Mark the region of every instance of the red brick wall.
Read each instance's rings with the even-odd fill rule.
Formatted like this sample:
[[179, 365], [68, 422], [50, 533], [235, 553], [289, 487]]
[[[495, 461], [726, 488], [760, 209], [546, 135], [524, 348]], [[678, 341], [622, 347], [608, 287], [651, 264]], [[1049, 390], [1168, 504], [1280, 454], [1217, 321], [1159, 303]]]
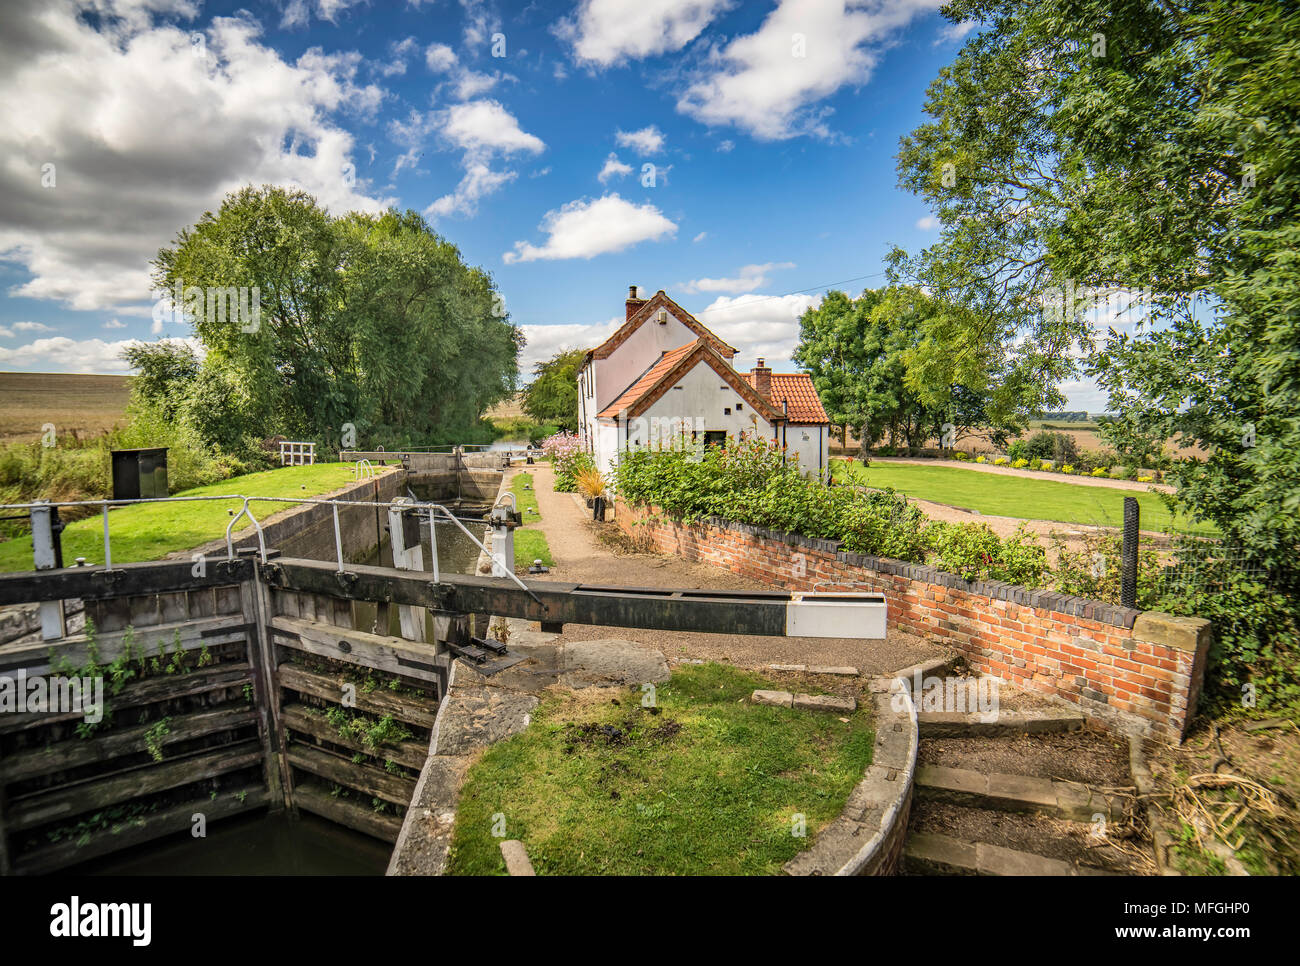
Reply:
[[1035, 591], [995, 581], [970, 582], [927, 566], [846, 553], [833, 543], [712, 519], [689, 526], [645, 510], [618, 504], [616, 520], [628, 534], [648, 536], [658, 550], [722, 567], [789, 590], [874, 591], [886, 594], [890, 626], [957, 649], [971, 667], [1034, 692], [1065, 699], [1085, 713], [1112, 721], [1122, 728], [1180, 738], [1191, 720], [1199, 693], [1209, 639], [1208, 622], [1140, 612], [1045, 591]]

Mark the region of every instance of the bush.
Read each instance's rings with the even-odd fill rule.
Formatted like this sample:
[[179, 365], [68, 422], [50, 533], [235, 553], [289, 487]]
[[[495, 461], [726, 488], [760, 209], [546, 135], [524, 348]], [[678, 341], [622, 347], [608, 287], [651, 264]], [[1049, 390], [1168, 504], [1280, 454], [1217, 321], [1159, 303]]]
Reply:
[[975, 462], [981, 464], [983, 464], [987, 462], [986, 456], [981, 455], [976, 457]]
[[1072, 474], [1076, 471], [1073, 465], [1067, 463], [1061, 467], [1061, 472], [1065, 474]]
[[1109, 477], [1109, 469], [1106, 467], [1097, 467], [1092, 471], [1091, 476], [1096, 477]]
[[733, 521], [839, 542], [844, 550], [919, 563], [929, 562], [972, 579], [985, 577], [1036, 586], [1046, 572], [1046, 555], [1032, 533], [1023, 528], [1003, 541], [984, 524], [953, 524], [932, 522], [913, 504], [892, 490], [875, 491], [826, 486], [818, 480], [806, 479], [765, 440], [751, 440], [710, 448], [701, 456], [681, 451], [638, 451], [626, 454], [614, 472], [619, 497], [635, 505], [654, 505], [670, 516], [691, 523], [713, 515]]
[[1040, 459], [1035, 458], [1029, 462], [1029, 468], [1036, 471], [1041, 471], [1044, 467], [1043, 461]]
[[962, 461], [969, 461], [970, 457], [968, 454], [962, 451], [954, 451], [952, 455], [955, 460]]
[[578, 489], [574, 473], [597, 470], [594, 458], [586, 450], [584, 438], [576, 434], [569, 434], [562, 431], [549, 437], [542, 442], [542, 449], [545, 457], [551, 461], [555, 470], [554, 490], [558, 492], [574, 492]]
[[1011, 464], [1012, 468], [1022, 469], [1028, 466], [1028, 460], [1024, 458], [1020, 458], [1014, 460]]
[[994, 464], [1000, 466], [1007, 466], [1010, 462], [1008, 457], [1003, 456], [995, 459]]
[[1051, 460], [1057, 463], [1075, 460], [1078, 454], [1078, 447], [1073, 437], [1065, 433], [1040, 431], [1023, 442], [1023, 451], [1019, 454], [1027, 459]]

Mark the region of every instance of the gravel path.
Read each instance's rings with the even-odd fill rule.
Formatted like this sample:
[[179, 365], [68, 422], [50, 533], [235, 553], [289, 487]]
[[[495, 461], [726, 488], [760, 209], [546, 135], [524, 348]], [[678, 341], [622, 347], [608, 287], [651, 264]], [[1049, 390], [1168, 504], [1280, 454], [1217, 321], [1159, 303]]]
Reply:
[[[546, 578], [570, 582], [687, 589], [770, 590], [770, 585], [705, 564], [692, 563], [671, 555], [619, 552], [598, 537], [598, 527], [614, 528], [614, 523], [596, 524], [590, 518], [590, 512], [576, 495], [553, 492], [553, 471], [547, 463], [508, 472], [503, 485], [507, 488], [515, 472], [532, 472], [542, 521], [531, 525], [545, 532], [555, 564]], [[613, 637], [631, 640], [661, 650], [670, 661], [697, 659], [722, 661], [759, 669], [770, 663], [855, 666], [865, 674], [881, 674], [902, 668], [942, 653], [942, 649], [913, 635], [891, 630], [884, 641], [808, 638], [761, 637], [723, 633], [710, 634], [574, 625], [566, 625], [563, 640], [581, 640]]]

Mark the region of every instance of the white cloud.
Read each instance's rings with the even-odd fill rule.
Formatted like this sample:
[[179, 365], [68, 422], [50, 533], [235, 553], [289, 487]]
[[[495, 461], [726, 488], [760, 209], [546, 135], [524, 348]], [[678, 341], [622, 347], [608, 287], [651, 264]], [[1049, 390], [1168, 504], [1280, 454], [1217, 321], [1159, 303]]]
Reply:
[[[44, 371], [95, 373], [129, 373], [130, 368], [121, 357], [123, 350], [140, 340], [125, 340], [109, 342], [99, 339], [76, 340], [65, 337], [53, 337], [39, 340], [13, 349], [0, 348], [0, 364], [13, 368]], [[167, 339], [162, 341], [188, 344], [198, 349], [197, 341], [190, 339]]]
[[501, 18], [488, 0], [459, 0], [464, 14], [464, 39], [467, 46], [476, 47], [483, 45], [490, 39], [491, 35], [500, 32], [502, 28]]
[[725, 139], [718, 144], [718, 151], [721, 153], [729, 153], [735, 148], [735, 142], [729, 139]]
[[707, 231], [702, 231], [693, 238], [693, 243], [698, 243], [704, 240], [707, 236]]
[[126, 324], [115, 318], [102, 323], [102, 328], [112, 330], [117, 330], [126, 328]]
[[914, 18], [937, 8], [943, 0], [782, 0], [756, 32], [736, 38], [714, 56], [678, 99], [678, 110], [708, 125], [735, 125], [762, 140], [780, 140], [806, 133], [824, 137], [831, 133], [823, 121], [828, 110], [816, 111], [811, 106], [847, 85], [866, 84], [878, 62], [881, 46]]
[[440, 126], [443, 136], [470, 154], [477, 155], [498, 153], [505, 155], [521, 152], [537, 154], [545, 150], [545, 144], [538, 138], [522, 130], [516, 118], [495, 100], [481, 100], [454, 105], [445, 112]]
[[633, 167], [620, 161], [615, 153], [611, 152], [608, 156], [598, 176], [600, 183], [605, 184], [613, 177], [624, 177], [632, 173]]
[[686, 293], [721, 293], [736, 294], [753, 291], [768, 284], [770, 272], [794, 268], [795, 264], [791, 262], [746, 265], [739, 268], [736, 278], [703, 278], [694, 280], [686, 284], [683, 288]]
[[571, 46], [575, 61], [606, 67], [628, 59], [636, 59], [679, 50], [695, 39], [717, 15], [731, 6], [730, 0], [583, 0], [575, 16], [558, 22], [555, 32]]
[[778, 361], [788, 360], [798, 342], [799, 332], [798, 318], [809, 308], [820, 304], [822, 296], [815, 294], [796, 294], [772, 297], [746, 294], [731, 298], [723, 296], [716, 299], [704, 309], [693, 313], [707, 327], [738, 350], [734, 365], [741, 371], [749, 370], [757, 357], [763, 357], [775, 368]]
[[389, 47], [390, 55], [390, 61], [378, 65], [378, 70], [383, 76], [388, 77], [404, 75], [407, 68], [406, 59], [419, 48], [416, 38], [407, 36], [403, 41], [391, 43]]
[[55, 330], [49, 326], [41, 323], [28, 321], [23, 321], [12, 324], [12, 331], [16, 333], [34, 333], [51, 332]]
[[513, 171], [492, 171], [487, 164], [480, 162], [470, 162], [464, 176], [452, 193], [438, 198], [427, 207], [426, 213], [435, 217], [443, 217], [454, 214], [470, 216], [476, 214], [479, 200], [497, 191], [505, 184], [516, 179], [517, 173]]
[[449, 71], [458, 65], [458, 57], [449, 45], [439, 43], [434, 43], [429, 45], [425, 53], [427, 66], [432, 71], [438, 73]]
[[931, 215], [926, 215], [916, 221], [916, 228], [925, 231], [931, 231], [937, 228], [940, 223], [938, 217]]
[[619, 146], [634, 149], [644, 156], [659, 153], [663, 148], [665, 141], [664, 135], [660, 132], [656, 126], [652, 125], [636, 131], [626, 132], [619, 129], [616, 133], [616, 141]]
[[934, 43], [935, 46], [947, 42], [955, 42], [963, 40], [966, 36], [978, 26], [978, 21], [969, 20], [954, 24], [946, 24], [939, 32], [938, 37]]
[[359, 0], [297, 0], [290, 0], [285, 9], [280, 25], [283, 29], [307, 25], [314, 14], [319, 19], [336, 24], [338, 15], [356, 4]]
[[[71, 3], [20, 2], [7, 4], [0, 39], [0, 257], [22, 265], [33, 277], [10, 292], [21, 297], [57, 300], [73, 308], [135, 314], [150, 297], [149, 260], [180, 231], [244, 184], [300, 186], [332, 211], [380, 211], [395, 200], [368, 196], [364, 180], [344, 177], [355, 147], [353, 136], [332, 119], [336, 113], [373, 113], [383, 96], [378, 87], [357, 84], [360, 55], [327, 55], [314, 47], [291, 63], [259, 41], [261, 26], [247, 19], [216, 17], [205, 31], [203, 46], [191, 45], [190, 31], [174, 25], [153, 25], [144, 7], [131, 7], [134, 25], [96, 28], [80, 17]], [[41, 187], [41, 170], [46, 163], [55, 164], [55, 187]]]
[[530, 376], [534, 364], [549, 359], [559, 352], [575, 349], [588, 349], [600, 344], [617, 330], [626, 319], [621, 315], [602, 323], [590, 324], [528, 324], [519, 326], [528, 341], [520, 355], [520, 372]]
[[576, 200], [547, 213], [539, 227], [550, 237], [539, 247], [523, 241], [515, 242], [514, 251], [505, 253], [502, 259], [507, 263], [576, 258], [591, 258], [597, 255], [619, 251], [644, 241], [661, 239], [673, 235], [678, 227], [651, 204], [637, 205], [623, 199], [615, 192], [594, 200]]

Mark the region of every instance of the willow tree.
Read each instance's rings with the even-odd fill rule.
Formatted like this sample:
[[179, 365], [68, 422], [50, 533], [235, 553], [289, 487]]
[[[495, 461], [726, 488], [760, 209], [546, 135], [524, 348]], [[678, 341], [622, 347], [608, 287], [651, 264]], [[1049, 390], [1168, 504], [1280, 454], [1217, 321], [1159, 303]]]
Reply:
[[[489, 275], [464, 263], [457, 248], [434, 233], [416, 212], [331, 216], [304, 192], [274, 187], [245, 188], [228, 196], [219, 209], [180, 233], [173, 247], [160, 250], [154, 264], [154, 283], [162, 290], [181, 293], [186, 316], [205, 350], [203, 386], [240, 402], [241, 432], [263, 437], [276, 432], [338, 445], [350, 424], [359, 442], [395, 446], [455, 439], [473, 431], [483, 410], [514, 393], [522, 335], [509, 322]], [[254, 292], [257, 306], [252, 318], [221, 310], [220, 292]]]

